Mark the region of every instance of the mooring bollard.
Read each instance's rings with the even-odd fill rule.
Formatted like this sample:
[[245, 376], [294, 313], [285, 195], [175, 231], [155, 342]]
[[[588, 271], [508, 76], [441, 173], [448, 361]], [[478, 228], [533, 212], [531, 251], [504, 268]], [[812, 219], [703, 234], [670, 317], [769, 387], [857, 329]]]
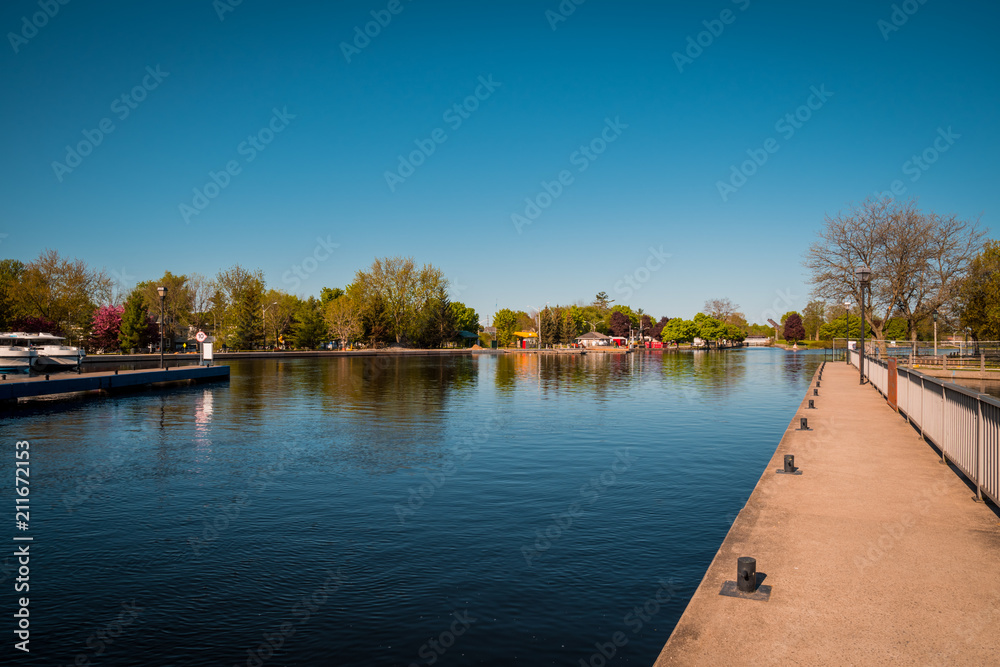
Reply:
[[808, 402], [808, 408], [806, 409], [815, 409], [814, 402], [814, 400], [813, 399], [809, 399]]
[[119, 373], [118, 369], [117, 368], [114, 372], [114, 376], [115, 375], [117, 376]]
[[783, 464], [784, 462], [784, 472], [791, 473], [795, 471], [796, 469], [794, 465], [794, 455], [788, 454], [790, 455], [784, 455]]
[[48, 381], [49, 379], [49, 374], [45, 374], [45, 380]]
[[819, 380], [817, 380], [816, 385], [817, 388], [821, 386]]
[[818, 396], [818, 388], [814, 388], [813, 396]]
[[756, 588], [756, 562], [754, 558], [750, 557], [738, 557], [737, 577], [736, 580], [738, 590], [743, 593], [753, 593]]
[[801, 417], [800, 420], [800, 427], [796, 430], [804, 431], [808, 431], [813, 430], [808, 427], [807, 418], [805, 417]]

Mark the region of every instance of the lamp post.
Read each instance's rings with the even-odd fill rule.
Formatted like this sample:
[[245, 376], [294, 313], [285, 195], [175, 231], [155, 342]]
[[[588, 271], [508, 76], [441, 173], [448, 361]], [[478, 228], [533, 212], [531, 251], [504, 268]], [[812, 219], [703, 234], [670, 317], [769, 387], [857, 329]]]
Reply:
[[266, 350], [266, 325], [264, 320], [266, 312], [270, 307], [277, 305], [277, 302], [273, 302], [265, 307], [262, 304], [262, 324], [263, 342], [263, 346]]
[[161, 369], [165, 368], [164, 357], [164, 302], [168, 289], [166, 286], [161, 286], [157, 288], [160, 299], [160, 355]]
[[864, 299], [865, 293], [872, 271], [868, 266], [863, 265], [855, 269], [855, 273], [860, 285], [861, 326], [860, 339], [859, 364], [859, 384], [865, 384], [864, 373], [865, 349], [865, 303]]
[[933, 324], [934, 328], [934, 356], [936, 357], [938, 353], [937, 348], [937, 327], [938, 313], [936, 309], [932, 313]]
[[847, 331], [846, 335], [845, 344], [845, 360], [848, 365], [850, 363], [849, 354], [849, 341], [850, 337], [849, 332], [849, 312], [851, 304], [850, 301], [845, 301], [844, 304], [845, 308], [846, 326]]

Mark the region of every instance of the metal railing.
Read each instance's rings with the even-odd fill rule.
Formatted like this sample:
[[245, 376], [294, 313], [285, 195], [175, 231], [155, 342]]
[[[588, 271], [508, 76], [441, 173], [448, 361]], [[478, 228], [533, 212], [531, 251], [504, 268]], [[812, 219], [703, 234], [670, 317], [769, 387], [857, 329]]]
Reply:
[[[1000, 400], [898, 365], [895, 370], [896, 376], [895, 398], [898, 411], [919, 430], [921, 436], [933, 444], [941, 453], [943, 460], [952, 462], [976, 487], [978, 498], [986, 497], [1000, 505]], [[865, 355], [865, 375], [871, 384], [891, 402], [889, 361]], [[858, 368], [860, 355], [852, 350], [850, 354], [852, 364]]]

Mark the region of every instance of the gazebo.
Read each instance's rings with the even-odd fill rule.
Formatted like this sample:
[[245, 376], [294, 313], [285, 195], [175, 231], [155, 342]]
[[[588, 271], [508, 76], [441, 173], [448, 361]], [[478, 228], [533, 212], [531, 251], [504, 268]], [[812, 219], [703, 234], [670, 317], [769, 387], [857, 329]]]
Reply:
[[593, 331], [584, 334], [575, 338], [575, 341], [579, 344], [585, 347], [598, 346], [607, 346], [611, 344], [611, 338], [608, 336], [598, 332]]

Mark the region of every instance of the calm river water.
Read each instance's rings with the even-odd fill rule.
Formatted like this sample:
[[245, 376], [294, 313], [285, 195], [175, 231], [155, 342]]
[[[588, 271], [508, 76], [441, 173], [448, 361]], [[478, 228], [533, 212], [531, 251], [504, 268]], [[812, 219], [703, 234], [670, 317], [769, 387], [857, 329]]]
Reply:
[[5, 477], [13, 483], [15, 440], [30, 441], [30, 529], [14, 529], [14, 485], [7, 484], [8, 535], [30, 535], [30, 592], [14, 593], [16, 558], [0, 561], [4, 592], [4, 655], [12, 655], [15, 598], [30, 597], [30, 653], [18, 664], [183, 665], [599, 665], [613, 650], [609, 665], [651, 665], [789, 424], [822, 354], [751, 349], [721, 352], [540, 357], [534, 355], [301, 359], [232, 362], [232, 382], [79, 402], [3, 417]]

